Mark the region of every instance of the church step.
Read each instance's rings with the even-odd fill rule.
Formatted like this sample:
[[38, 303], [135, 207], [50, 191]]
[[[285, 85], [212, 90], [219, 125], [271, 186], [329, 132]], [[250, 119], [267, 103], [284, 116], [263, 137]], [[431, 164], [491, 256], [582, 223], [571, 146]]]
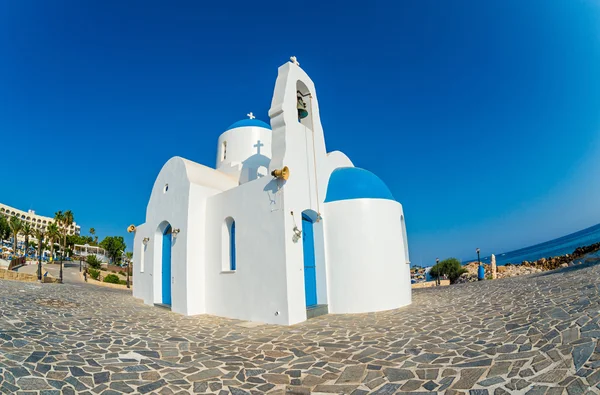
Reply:
[[324, 304], [320, 304], [322, 305], [318, 305], [307, 307], [307, 319], [309, 319], [328, 314], [328, 305]]
[[169, 310], [169, 311], [171, 310], [171, 306], [166, 304], [158, 303], [154, 303], [154, 306], [157, 307]]

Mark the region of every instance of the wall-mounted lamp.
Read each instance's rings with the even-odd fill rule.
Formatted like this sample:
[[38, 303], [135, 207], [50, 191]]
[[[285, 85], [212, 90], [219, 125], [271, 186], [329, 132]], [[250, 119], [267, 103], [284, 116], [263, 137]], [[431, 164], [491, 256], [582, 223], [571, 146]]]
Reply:
[[299, 239], [300, 239], [302, 235], [302, 231], [296, 225], [293, 211], [289, 212], [291, 213], [293, 219], [294, 225], [292, 231], [293, 229], [294, 234], [292, 239], [294, 243], [297, 243]]
[[136, 230], [136, 226], [132, 224], [127, 228], [127, 232], [130, 233], [135, 232]]
[[175, 236], [176, 236], [180, 233], [180, 229], [178, 228], [176, 228], [172, 230], [172, 234]]
[[146, 238], [143, 238], [142, 242], [144, 243], [142, 244], [146, 244], [148, 243], [150, 239], [149, 237], [145, 237]]

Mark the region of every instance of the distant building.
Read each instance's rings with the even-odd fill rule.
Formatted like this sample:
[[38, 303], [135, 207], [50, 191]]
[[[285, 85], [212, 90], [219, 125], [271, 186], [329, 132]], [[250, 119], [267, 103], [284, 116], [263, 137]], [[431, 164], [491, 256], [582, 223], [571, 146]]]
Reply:
[[[54, 222], [54, 217], [49, 217], [43, 216], [36, 214], [34, 210], [23, 211], [0, 203], [0, 215], [2, 215], [8, 219], [13, 216], [15, 216], [22, 220], [22, 221], [27, 222], [31, 225], [32, 229], [42, 229], [46, 231], [48, 225]], [[80, 226], [74, 222], [68, 229], [68, 235], [80, 235]]]

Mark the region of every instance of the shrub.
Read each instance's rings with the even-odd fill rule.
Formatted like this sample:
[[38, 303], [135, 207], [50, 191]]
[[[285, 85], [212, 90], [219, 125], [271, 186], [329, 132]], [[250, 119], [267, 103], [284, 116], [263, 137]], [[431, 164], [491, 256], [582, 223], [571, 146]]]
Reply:
[[96, 280], [98, 280], [100, 273], [100, 271], [95, 269], [89, 269], [88, 272], [90, 277]]
[[125, 285], [127, 284], [127, 281], [125, 280], [120, 280], [120, 283], [118, 284]]
[[116, 274], [110, 274], [106, 275], [103, 281], [108, 283], [119, 284], [121, 280], [119, 278]]
[[468, 272], [461, 264], [459, 260], [455, 258], [449, 258], [440, 262], [432, 267], [429, 274], [435, 279], [438, 275], [438, 271], [440, 276], [446, 275], [451, 283], [455, 283], [458, 278], [464, 273]]
[[118, 273], [123, 276], [126, 276], [126, 273], [123, 271], [119, 271]]
[[93, 269], [100, 269], [101, 267], [101, 260], [98, 259], [96, 255], [89, 255], [87, 258], [87, 265]]

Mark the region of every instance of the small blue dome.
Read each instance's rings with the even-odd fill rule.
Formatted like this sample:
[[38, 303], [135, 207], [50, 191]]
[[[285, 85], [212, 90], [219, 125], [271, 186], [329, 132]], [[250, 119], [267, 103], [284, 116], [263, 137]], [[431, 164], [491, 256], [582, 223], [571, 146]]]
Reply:
[[374, 174], [362, 168], [350, 167], [342, 167], [334, 170], [331, 175], [328, 184], [325, 202], [329, 202], [342, 200], [359, 199], [365, 198], [395, 200], [390, 190], [382, 180]]
[[226, 131], [229, 130], [236, 128], [243, 127], [258, 127], [265, 128], [271, 130], [271, 129], [270, 125], [260, 120], [256, 119], [244, 119], [234, 123], [227, 128]]

